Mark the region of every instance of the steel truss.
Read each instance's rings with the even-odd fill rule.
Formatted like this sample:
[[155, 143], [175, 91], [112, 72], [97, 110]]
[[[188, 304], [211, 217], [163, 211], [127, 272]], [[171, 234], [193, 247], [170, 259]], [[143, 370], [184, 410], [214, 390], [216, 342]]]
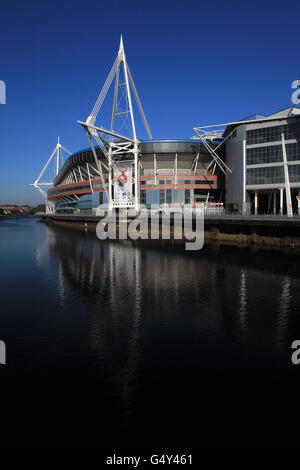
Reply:
[[[223, 132], [214, 130], [207, 130], [206, 131], [207, 127], [194, 127], [193, 129], [202, 142], [209, 153], [212, 157], [212, 161], [208, 166], [207, 171], [214, 164], [214, 170], [217, 164], [221, 170], [225, 175], [228, 170], [231, 174], [232, 172], [230, 169], [220, 157], [216, 151], [228, 138], [232, 134], [233, 130], [225, 139], [223, 136]], [[215, 140], [221, 140], [220, 144], [213, 148], [208, 142], [211, 142]]]
[[[95, 162], [96, 167], [101, 177], [109, 205], [109, 209], [120, 207], [134, 207], [138, 212], [140, 208], [139, 185], [139, 158], [140, 154], [139, 143], [136, 134], [135, 122], [132, 103], [131, 92], [132, 91], [147, 133], [150, 139], [153, 139], [127, 62], [124, 49], [123, 41], [121, 36], [118, 54], [90, 115], [85, 122], [78, 121], [83, 127], [88, 137]], [[115, 198], [115, 194], [120, 182], [116, 177], [118, 164], [126, 163], [133, 166], [133, 173], [134, 191], [130, 190], [122, 185], [122, 192], [126, 194], [125, 202]], [[114, 79], [115, 77], [113, 104], [112, 109], [110, 130], [95, 125], [96, 120], [104, 100]], [[122, 122], [121, 128], [127, 127], [129, 131], [130, 137], [125, 136], [115, 131], [115, 125], [116, 117], [121, 118]], [[94, 144], [93, 139], [97, 142], [107, 161], [107, 166], [98, 158]], [[105, 182], [103, 174], [103, 167], [108, 171], [108, 184]], [[120, 109], [120, 99], [125, 100], [125, 109]], [[122, 69], [124, 77], [124, 82], [120, 82], [120, 73]]]
[[48, 200], [47, 193], [43, 188], [43, 186], [53, 186], [53, 182], [42, 182], [40, 181], [46, 170], [53, 159], [55, 159], [55, 177], [58, 174], [63, 163], [62, 149], [63, 150], [70, 155], [73, 154], [69, 150], [60, 144], [59, 136], [57, 143], [54, 149], [43, 168], [36, 180], [30, 186], [34, 187], [42, 194], [45, 199], [46, 209], [46, 213], [55, 213], [55, 204]]

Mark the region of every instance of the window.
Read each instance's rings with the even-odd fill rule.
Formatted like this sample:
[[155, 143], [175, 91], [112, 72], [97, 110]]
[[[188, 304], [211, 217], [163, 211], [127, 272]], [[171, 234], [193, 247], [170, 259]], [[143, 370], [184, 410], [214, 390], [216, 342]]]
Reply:
[[140, 201], [142, 204], [146, 204], [146, 190], [141, 190], [140, 193]]
[[286, 144], [287, 161], [300, 160], [300, 141], [299, 141], [296, 143]]
[[288, 170], [289, 168], [289, 173], [290, 181], [291, 183], [300, 182], [300, 165], [289, 165]]
[[283, 166], [275, 166], [273, 167], [255, 168], [247, 169], [247, 185], [254, 185], [271, 184], [284, 183], [284, 177]]
[[171, 189], [167, 189], [166, 192], [166, 203], [171, 203], [172, 201]]
[[165, 203], [165, 190], [159, 190], [159, 203], [161, 204]]
[[289, 125], [285, 124], [286, 125], [274, 126], [270, 127], [247, 130], [246, 134], [247, 136], [247, 144], [253, 144], [271, 142], [281, 141], [281, 134], [284, 133], [285, 139], [290, 139], [294, 138], [294, 134], [293, 127]]
[[282, 162], [282, 148], [281, 143], [280, 145], [252, 148], [247, 148], [247, 165], [250, 165], [267, 163]]
[[169, 175], [174, 174], [174, 169], [158, 169], [157, 172], [157, 174], [162, 175]]
[[185, 190], [185, 204], [189, 204], [190, 202], [190, 190]]
[[99, 192], [99, 205], [102, 205], [103, 203], [103, 192]]
[[[281, 162], [283, 157], [282, 154], [282, 148], [281, 144], [279, 145], [262, 147], [252, 148], [247, 148], [247, 165], [259, 164], [268, 163]], [[286, 149], [287, 157], [288, 161], [300, 160], [300, 142], [294, 143], [286, 144]]]

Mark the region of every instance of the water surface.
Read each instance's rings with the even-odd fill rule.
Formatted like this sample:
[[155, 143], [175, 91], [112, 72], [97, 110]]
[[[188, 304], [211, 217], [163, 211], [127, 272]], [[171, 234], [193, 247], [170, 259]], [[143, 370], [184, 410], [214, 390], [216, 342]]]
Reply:
[[209, 244], [199, 252], [185, 252], [179, 247], [132, 245], [128, 242], [101, 242], [94, 235], [46, 225], [34, 219], [0, 220], [1, 300], [0, 337], [7, 345], [7, 366], [0, 366], [1, 402], [3, 412], [2, 441], [11, 446], [124, 448], [205, 449], [297, 447], [296, 437], [293, 433], [299, 414], [297, 396], [300, 368], [291, 364], [291, 342], [300, 338], [300, 292], [299, 259], [296, 255], [278, 251], [261, 251]]

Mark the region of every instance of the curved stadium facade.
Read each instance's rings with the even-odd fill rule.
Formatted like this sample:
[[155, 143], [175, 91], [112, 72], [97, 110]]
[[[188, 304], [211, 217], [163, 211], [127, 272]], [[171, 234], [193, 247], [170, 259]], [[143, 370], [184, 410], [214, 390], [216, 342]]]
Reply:
[[[202, 142], [197, 140], [161, 140], [143, 141], [139, 143], [139, 175], [138, 188], [140, 196], [140, 203], [146, 205], [156, 204], [163, 205], [191, 204], [204, 203], [213, 208], [222, 206], [221, 202], [224, 190], [224, 180], [223, 173], [217, 168], [213, 172], [212, 158]], [[54, 185], [48, 192], [48, 200], [54, 204], [56, 213], [76, 212], [84, 213], [92, 213], [99, 206], [106, 207], [108, 203], [100, 173], [91, 148], [88, 148], [75, 153], [68, 158], [54, 181]], [[108, 182], [108, 173], [106, 169], [107, 160], [99, 146], [96, 150], [97, 158], [101, 161], [104, 172], [104, 181]], [[122, 158], [126, 160], [126, 156]]]

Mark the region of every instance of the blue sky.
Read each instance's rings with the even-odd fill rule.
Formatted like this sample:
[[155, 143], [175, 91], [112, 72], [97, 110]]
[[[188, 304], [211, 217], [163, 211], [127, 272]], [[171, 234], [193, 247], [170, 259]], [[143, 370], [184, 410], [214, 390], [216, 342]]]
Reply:
[[[268, 114], [291, 105], [291, 81], [300, 78], [299, 34], [300, 2], [254, 1], [246, 3], [238, 1], [215, 2], [187, 1], [118, 1], [68, 0], [36, 2], [29, 1], [0, 4], [0, 79], [7, 83], [7, 105], [0, 105], [0, 203], [35, 204], [42, 202], [42, 197], [27, 185], [34, 180], [54, 147], [59, 135], [63, 144], [72, 151], [87, 147], [87, 139], [76, 119], [86, 120], [115, 58], [122, 32], [127, 59], [154, 138], [190, 138], [193, 134], [193, 126], [233, 121], [255, 113]], [[110, 106], [108, 102], [99, 123], [105, 123]], [[147, 137], [139, 124], [137, 129], [139, 138]]]

